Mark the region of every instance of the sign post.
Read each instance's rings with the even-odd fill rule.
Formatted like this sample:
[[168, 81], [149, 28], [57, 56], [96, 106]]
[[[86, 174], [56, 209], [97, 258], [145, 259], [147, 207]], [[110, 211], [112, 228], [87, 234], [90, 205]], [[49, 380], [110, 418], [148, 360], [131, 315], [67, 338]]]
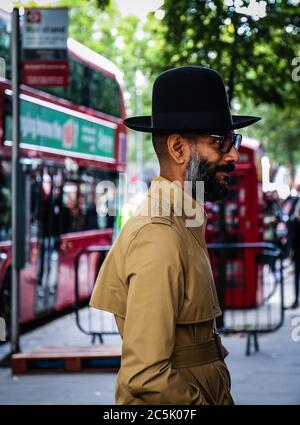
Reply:
[[19, 88], [20, 74], [19, 76], [20, 56], [20, 42], [19, 19], [19, 10], [14, 7], [12, 17], [12, 89], [13, 93], [12, 106], [12, 139], [13, 143], [12, 148], [12, 290], [11, 321], [11, 353], [13, 354], [20, 351], [19, 340], [19, 304], [20, 282], [20, 270], [23, 265], [22, 251], [23, 247], [19, 243], [19, 239], [21, 235], [21, 227], [22, 213], [20, 199], [21, 194], [20, 185], [20, 179], [21, 173], [19, 156], [20, 120], [20, 109]]

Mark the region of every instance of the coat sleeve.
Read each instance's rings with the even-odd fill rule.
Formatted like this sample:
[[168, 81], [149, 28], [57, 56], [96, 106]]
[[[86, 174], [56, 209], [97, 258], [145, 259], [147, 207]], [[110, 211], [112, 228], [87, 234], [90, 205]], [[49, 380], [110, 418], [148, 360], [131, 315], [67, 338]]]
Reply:
[[181, 254], [177, 233], [168, 225], [151, 223], [143, 227], [130, 245], [126, 257], [126, 273], [129, 286], [126, 315], [124, 326], [123, 336], [121, 366], [123, 375], [122, 380], [137, 404], [207, 404], [198, 386], [189, 383], [182, 369], [174, 369], [170, 361], [175, 342], [175, 328], [180, 305], [184, 298], [184, 271], [181, 258]]

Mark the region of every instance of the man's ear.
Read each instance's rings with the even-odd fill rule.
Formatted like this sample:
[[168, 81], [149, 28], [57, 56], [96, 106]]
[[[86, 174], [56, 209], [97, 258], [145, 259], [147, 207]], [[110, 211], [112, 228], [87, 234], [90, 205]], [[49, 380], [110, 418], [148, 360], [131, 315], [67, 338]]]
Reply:
[[167, 143], [169, 154], [172, 158], [177, 164], [183, 164], [185, 161], [188, 153], [187, 150], [187, 141], [179, 134], [175, 133], [168, 136]]

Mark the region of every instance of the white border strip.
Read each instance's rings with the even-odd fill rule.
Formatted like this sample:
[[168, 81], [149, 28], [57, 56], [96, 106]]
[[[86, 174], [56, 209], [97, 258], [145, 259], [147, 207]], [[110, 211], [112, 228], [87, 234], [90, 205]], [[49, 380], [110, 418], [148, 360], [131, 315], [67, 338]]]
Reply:
[[[85, 121], [89, 121], [115, 130], [117, 128], [117, 124], [106, 121], [100, 118], [98, 118], [76, 111], [72, 110], [62, 106], [54, 104], [50, 102], [29, 96], [30, 95], [20, 94], [20, 99], [39, 105], [43, 106], [50, 109], [63, 113], [67, 115], [76, 117]], [[7, 88], [4, 93], [11, 96], [13, 91]]]

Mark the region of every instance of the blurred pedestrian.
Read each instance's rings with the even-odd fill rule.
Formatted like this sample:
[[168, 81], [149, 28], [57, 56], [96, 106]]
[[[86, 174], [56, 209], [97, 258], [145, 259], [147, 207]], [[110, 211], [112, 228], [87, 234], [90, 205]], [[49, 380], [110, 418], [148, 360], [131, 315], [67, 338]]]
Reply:
[[288, 233], [287, 240], [288, 238], [287, 247], [287, 255], [291, 257], [291, 255], [293, 236], [294, 221], [295, 215], [295, 209], [299, 199], [300, 195], [300, 185], [296, 185], [296, 195], [291, 195], [287, 198], [286, 203], [288, 203], [286, 210], [286, 214], [288, 215], [288, 219], [287, 224]]
[[292, 308], [299, 308], [299, 296], [300, 274], [300, 196], [295, 207], [294, 216], [292, 223], [292, 233], [291, 248], [292, 254], [291, 256], [295, 266], [294, 284], [295, 296], [295, 300], [291, 307]]
[[[266, 205], [266, 211], [264, 219], [264, 241], [278, 245], [278, 242], [276, 230], [279, 222], [280, 222], [280, 208], [278, 195], [276, 191], [272, 192], [270, 191], [265, 193]], [[276, 271], [276, 257], [268, 257], [268, 263], [270, 266], [274, 274]]]

